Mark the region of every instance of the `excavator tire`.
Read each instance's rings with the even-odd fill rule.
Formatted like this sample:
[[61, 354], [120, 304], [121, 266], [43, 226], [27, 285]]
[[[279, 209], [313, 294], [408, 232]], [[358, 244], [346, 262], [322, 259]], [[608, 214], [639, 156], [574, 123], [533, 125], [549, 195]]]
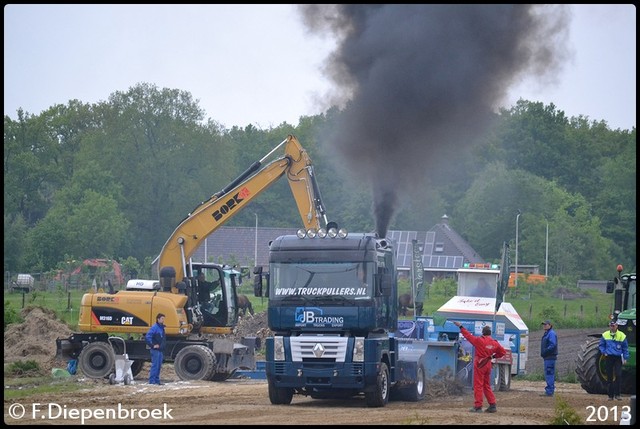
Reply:
[[178, 352], [174, 361], [174, 369], [176, 373], [181, 380], [210, 380], [215, 369], [216, 363], [216, 357], [212, 350], [203, 345], [188, 345]]
[[99, 379], [108, 377], [114, 370], [115, 364], [115, 354], [110, 344], [106, 342], [92, 342], [85, 346], [82, 350], [78, 358], [78, 366], [80, 370], [86, 377], [94, 379]]
[[604, 359], [599, 350], [599, 338], [589, 338], [582, 346], [577, 358], [575, 371], [582, 388], [587, 392], [591, 394], [607, 394], [607, 385]]
[[140, 373], [144, 366], [145, 362], [144, 360], [133, 360], [132, 364], [131, 365], [131, 372], [134, 378]]

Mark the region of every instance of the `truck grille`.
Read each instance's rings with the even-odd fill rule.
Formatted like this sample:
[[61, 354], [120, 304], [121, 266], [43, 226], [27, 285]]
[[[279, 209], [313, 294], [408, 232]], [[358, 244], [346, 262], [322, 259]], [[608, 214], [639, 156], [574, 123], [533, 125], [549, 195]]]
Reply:
[[291, 337], [290, 339], [292, 358], [293, 362], [300, 362], [309, 360], [316, 361], [329, 361], [345, 363], [345, 359], [348, 341], [348, 337], [339, 337], [302, 336], [298, 337]]

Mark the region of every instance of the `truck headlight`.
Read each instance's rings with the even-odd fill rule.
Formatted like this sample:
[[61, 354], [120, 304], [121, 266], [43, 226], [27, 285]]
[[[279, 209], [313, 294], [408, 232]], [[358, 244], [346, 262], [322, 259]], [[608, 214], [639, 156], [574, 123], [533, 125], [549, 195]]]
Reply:
[[355, 340], [353, 352], [353, 362], [363, 362], [364, 360], [364, 337], [356, 337]]
[[284, 344], [284, 338], [281, 336], [275, 336], [274, 339], [274, 360], [277, 361], [284, 361], [285, 357]]

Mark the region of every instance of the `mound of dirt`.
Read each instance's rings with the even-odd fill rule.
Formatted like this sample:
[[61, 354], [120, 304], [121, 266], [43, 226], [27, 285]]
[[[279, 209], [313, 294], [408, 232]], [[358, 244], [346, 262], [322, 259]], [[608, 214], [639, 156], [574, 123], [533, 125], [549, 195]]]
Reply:
[[233, 332], [234, 341], [238, 341], [243, 337], [249, 337], [254, 336], [260, 338], [262, 344], [264, 344], [264, 340], [268, 337], [272, 335], [272, 331], [268, 328], [267, 315], [266, 311], [252, 315], [245, 315], [240, 318]]
[[55, 356], [56, 352], [56, 338], [70, 336], [73, 332], [64, 322], [60, 321], [52, 310], [36, 306], [23, 309], [20, 314], [25, 322], [18, 324], [10, 324], [4, 332], [4, 364], [9, 363], [32, 360], [37, 362], [43, 370], [50, 371], [56, 364]]

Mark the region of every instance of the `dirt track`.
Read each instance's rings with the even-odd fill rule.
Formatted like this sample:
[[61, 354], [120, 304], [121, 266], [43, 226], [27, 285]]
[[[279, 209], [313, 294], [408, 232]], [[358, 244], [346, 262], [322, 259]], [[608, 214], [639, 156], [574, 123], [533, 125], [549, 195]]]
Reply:
[[[608, 402], [606, 396], [586, 394], [578, 384], [557, 383], [557, 394], [555, 398], [539, 397], [545, 383], [513, 379], [510, 392], [497, 392], [498, 414], [475, 414], [467, 412], [473, 402], [472, 393], [469, 389], [462, 394], [450, 396], [434, 395], [419, 403], [391, 402], [384, 408], [367, 408], [363, 399], [343, 400], [317, 400], [296, 395], [290, 406], [275, 406], [270, 404], [266, 382], [255, 380], [229, 380], [220, 383], [179, 381], [171, 365], [164, 364], [161, 378], [167, 383], [163, 386], [151, 386], [145, 383], [149, 373], [144, 369], [136, 378], [135, 384], [127, 386], [111, 386], [104, 380], [90, 380], [78, 376], [77, 382], [83, 385], [82, 390], [63, 394], [41, 394], [16, 401], [4, 400], [4, 422], [10, 424], [81, 424], [81, 419], [73, 413], [91, 413], [92, 418], [86, 419], [85, 424], [159, 424], [163, 423], [232, 425], [301, 424], [381, 424], [549, 424], [556, 414], [556, 405], [563, 399], [579, 416], [582, 424], [618, 424], [623, 406], [629, 406], [629, 400]], [[5, 346], [13, 344], [9, 353], [5, 348], [5, 362], [24, 356], [34, 357], [42, 352], [42, 362], [51, 364], [50, 347], [45, 352], [31, 346], [24, 338], [36, 340], [40, 344], [52, 344], [52, 339], [43, 340], [43, 335], [58, 331], [31, 316], [29, 326], [16, 327], [16, 335], [5, 335]], [[588, 334], [598, 330], [558, 330], [560, 350], [557, 367], [561, 377], [574, 371], [576, 354]], [[529, 340], [530, 354], [527, 365], [527, 373], [541, 373], [542, 362], [539, 353], [541, 331], [531, 332]], [[153, 410], [166, 408], [169, 413], [164, 419], [161, 411], [157, 411], [158, 415], [147, 415]], [[116, 418], [106, 419], [100, 417], [100, 412], [117, 413]], [[17, 344], [10, 343], [12, 338], [22, 338]], [[5, 382], [5, 391], [14, 388]], [[26, 415], [14, 417], [24, 409]], [[45, 413], [50, 407], [52, 414]]]
[[[556, 402], [563, 399], [576, 411], [582, 424], [616, 424], [614, 409], [619, 420], [622, 407], [630, 404], [628, 399], [621, 402], [607, 402], [605, 396], [587, 394], [576, 384], [559, 383], [556, 398], [546, 398], [538, 396], [544, 386], [543, 382], [512, 381], [512, 389], [508, 392], [497, 392], [498, 413], [494, 414], [467, 412], [473, 401], [471, 391], [459, 396], [431, 398], [419, 403], [391, 402], [384, 408], [367, 408], [363, 399], [343, 400], [319, 400], [298, 396], [287, 406], [270, 405], [266, 382], [253, 380], [229, 380], [221, 383], [173, 381], [163, 386], [151, 386], [141, 381], [129, 386], [120, 385], [112, 386], [102, 381], [88, 383], [87, 389], [68, 394], [63, 398], [52, 395], [43, 395], [22, 400], [19, 405], [13, 405], [12, 411], [26, 407], [27, 416], [15, 420], [8, 415], [12, 403], [5, 401], [5, 424], [81, 424], [80, 418], [70, 418], [73, 409], [96, 410], [121, 409], [120, 419], [106, 421], [101, 419], [87, 419], [84, 424], [158, 424], [162, 423], [223, 425], [304, 424], [336, 425], [379, 424], [461, 424], [465, 425], [480, 424], [496, 425], [509, 424], [547, 425], [555, 415]], [[166, 408], [170, 417], [151, 418], [144, 414], [129, 419], [124, 413], [138, 413], [133, 409], [147, 411]], [[68, 418], [61, 416], [55, 419], [41, 418], [51, 403], [55, 412], [59, 414], [61, 409], [67, 410]], [[34, 404], [42, 410], [33, 417]], [[594, 421], [587, 421], [591, 413]], [[604, 419], [605, 409], [609, 417]]]

